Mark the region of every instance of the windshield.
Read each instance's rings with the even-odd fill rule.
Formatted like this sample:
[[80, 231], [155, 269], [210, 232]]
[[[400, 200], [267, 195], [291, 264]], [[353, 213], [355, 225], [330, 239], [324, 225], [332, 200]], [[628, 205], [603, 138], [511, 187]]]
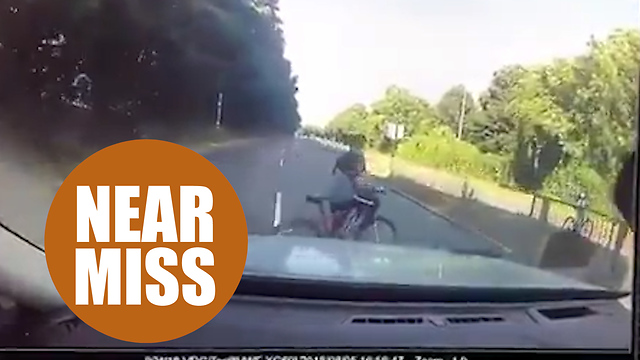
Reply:
[[[16, 1], [3, 1], [0, 24], [0, 220], [4, 229], [41, 247], [49, 205], [62, 181], [79, 162], [108, 145], [132, 139], [162, 139], [182, 144], [202, 154], [222, 171], [240, 197], [251, 236], [246, 271], [269, 277], [288, 266], [288, 276], [377, 281], [384, 284], [532, 288], [578, 287], [631, 290], [633, 266], [632, 234], [611, 199], [617, 175], [634, 144], [640, 46], [635, 4], [623, 1], [578, 3], [572, 0], [548, 5], [466, 0], [461, 2], [394, 1], [338, 2], [285, 0], [149, 2], [105, 1]], [[337, 158], [351, 150], [364, 153], [364, 164]], [[321, 253], [340, 253], [344, 260], [323, 259]], [[268, 256], [268, 246], [278, 250], [279, 257]]]

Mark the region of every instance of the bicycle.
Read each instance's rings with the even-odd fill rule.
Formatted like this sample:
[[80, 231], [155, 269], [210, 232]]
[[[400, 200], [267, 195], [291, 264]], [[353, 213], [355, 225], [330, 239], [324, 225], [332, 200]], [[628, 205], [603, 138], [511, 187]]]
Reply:
[[588, 200], [586, 192], [582, 192], [577, 195], [576, 217], [570, 215], [565, 219], [562, 225], [562, 229], [571, 231], [579, 234], [585, 238], [591, 238], [593, 231], [594, 226], [592, 221], [586, 216], [586, 211], [588, 208]]
[[[345, 212], [336, 214], [336, 216], [345, 216], [345, 219], [339, 229], [333, 229], [333, 215], [327, 212], [323, 205], [328, 200], [325, 196], [310, 195], [306, 195], [306, 203], [316, 206], [320, 214], [320, 219], [299, 218], [295, 218], [278, 230], [278, 235], [291, 236], [309, 236], [327, 238], [337, 238], [345, 240], [352, 240], [359, 241], [366, 237], [362, 236], [356, 239], [356, 232], [364, 218], [362, 211], [363, 206], [373, 206], [373, 202], [357, 196], [353, 198], [362, 206], [357, 206]], [[376, 215], [373, 224], [366, 228], [363, 234], [371, 230], [374, 236], [372, 243], [395, 243], [397, 231], [395, 224], [389, 219], [380, 215]], [[390, 233], [390, 239], [382, 240], [381, 231], [385, 226]], [[378, 186], [374, 191], [379, 194], [385, 194], [386, 190]], [[305, 233], [299, 234], [298, 231], [307, 231], [310, 233]]]
[[586, 238], [591, 238], [593, 231], [593, 221], [590, 219], [585, 217], [580, 221], [576, 220], [574, 216], [569, 215], [564, 221], [562, 225], [562, 229], [577, 233]]

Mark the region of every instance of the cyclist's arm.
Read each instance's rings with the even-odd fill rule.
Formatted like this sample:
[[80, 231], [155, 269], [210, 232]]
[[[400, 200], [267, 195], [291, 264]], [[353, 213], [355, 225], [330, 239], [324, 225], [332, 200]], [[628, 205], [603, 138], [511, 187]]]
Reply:
[[368, 182], [366, 178], [362, 176], [357, 176], [353, 181], [354, 195], [357, 196], [364, 193], [368, 193], [376, 188], [372, 183]]
[[370, 179], [364, 173], [354, 179], [354, 182], [358, 188], [375, 188], [375, 186], [369, 181]]
[[325, 214], [325, 216], [331, 215], [331, 203], [329, 199], [325, 199], [322, 203], [321, 205]]

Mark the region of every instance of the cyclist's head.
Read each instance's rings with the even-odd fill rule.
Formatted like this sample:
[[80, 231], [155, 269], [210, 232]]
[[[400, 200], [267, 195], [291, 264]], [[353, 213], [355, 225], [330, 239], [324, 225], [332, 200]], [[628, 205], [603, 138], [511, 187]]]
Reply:
[[365, 159], [364, 154], [361, 150], [352, 148], [348, 152], [340, 156], [337, 161], [338, 168], [344, 173], [349, 176], [354, 176], [359, 174], [363, 172], [365, 168]]
[[364, 135], [360, 134], [354, 134], [352, 138], [351, 144], [351, 148], [357, 149], [361, 149], [360, 150], [364, 148], [366, 144], [366, 138]]
[[352, 149], [351, 151], [353, 154], [353, 161], [355, 170], [358, 174], [363, 172], [365, 171], [365, 167], [366, 161], [364, 153], [361, 148], [356, 148], [358, 149]]

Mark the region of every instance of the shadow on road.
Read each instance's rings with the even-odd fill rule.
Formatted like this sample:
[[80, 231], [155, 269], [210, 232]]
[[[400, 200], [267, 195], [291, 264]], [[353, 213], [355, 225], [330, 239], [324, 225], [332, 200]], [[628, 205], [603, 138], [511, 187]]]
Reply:
[[618, 289], [628, 286], [631, 276], [630, 259], [619, 252], [578, 236], [574, 236], [550, 224], [525, 215], [517, 214], [471, 199], [453, 196], [439, 191], [402, 176], [394, 176], [380, 180], [386, 184], [412, 197], [455, 222], [475, 229], [511, 249], [513, 259], [526, 265], [543, 268], [597, 285]]

